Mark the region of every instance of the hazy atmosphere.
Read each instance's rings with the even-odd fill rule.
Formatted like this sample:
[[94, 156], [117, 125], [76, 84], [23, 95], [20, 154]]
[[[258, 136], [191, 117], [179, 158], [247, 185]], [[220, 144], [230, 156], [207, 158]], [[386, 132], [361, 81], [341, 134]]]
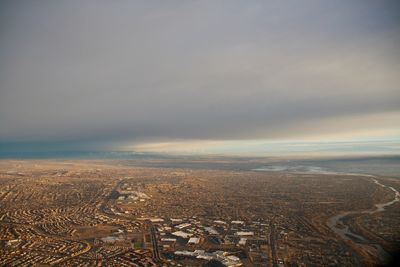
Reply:
[[191, 1], [13, 1], [0, 2], [0, 145], [3, 149], [54, 150], [79, 149], [222, 153], [247, 153], [344, 152], [395, 154], [400, 152], [400, 52], [400, 6], [398, 1], [231, 1]]
[[322, 266], [367, 267], [400, 266], [400, 0], [394, 0], [250, 0], [175, 1], [171, 0], [2, 0], [0, 4], [0, 266], [76, 266], [83, 267], [116, 266], [287, 267]]

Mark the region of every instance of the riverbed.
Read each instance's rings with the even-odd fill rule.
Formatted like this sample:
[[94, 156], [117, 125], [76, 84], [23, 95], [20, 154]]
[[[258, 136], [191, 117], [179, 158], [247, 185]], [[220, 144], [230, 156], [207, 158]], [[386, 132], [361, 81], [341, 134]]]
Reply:
[[377, 244], [372, 244], [363, 236], [355, 233], [350, 230], [348, 226], [344, 224], [343, 219], [348, 216], [359, 214], [371, 214], [384, 211], [387, 207], [395, 203], [400, 201], [400, 193], [394, 188], [390, 186], [386, 186], [378, 181], [375, 176], [369, 175], [361, 175], [359, 176], [364, 176], [369, 178], [377, 185], [389, 189], [395, 193], [394, 198], [387, 202], [383, 203], [375, 204], [373, 209], [367, 210], [353, 211], [343, 212], [330, 218], [327, 223], [330, 229], [338, 235], [344, 240], [350, 240], [357, 241], [357, 243], [364, 243], [369, 244], [376, 249], [380, 259], [382, 262], [386, 262], [390, 260], [391, 256], [385, 251], [381, 245]]

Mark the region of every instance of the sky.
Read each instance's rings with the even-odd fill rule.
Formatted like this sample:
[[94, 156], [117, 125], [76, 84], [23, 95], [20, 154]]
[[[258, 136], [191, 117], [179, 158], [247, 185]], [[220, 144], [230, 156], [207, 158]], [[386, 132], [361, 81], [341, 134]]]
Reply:
[[70, 0], [66, 1], [33, 1], [6, 0], [0, 2], [0, 150], [122, 150], [182, 153], [284, 154], [301, 152], [324, 153], [331, 151], [339, 154], [358, 153], [400, 154], [400, 4], [397, 0], [277, 1], [89, 1]]

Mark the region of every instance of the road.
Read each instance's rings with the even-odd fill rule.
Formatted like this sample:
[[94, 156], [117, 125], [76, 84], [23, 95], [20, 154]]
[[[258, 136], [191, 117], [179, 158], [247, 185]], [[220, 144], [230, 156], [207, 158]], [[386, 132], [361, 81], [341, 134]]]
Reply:
[[159, 262], [161, 259], [159, 250], [157, 241], [156, 230], [155, 226], [150, 222], [148, 222], [149, 227], [150, 229], [150, 233], [152, 245], [153, 249], [152, 248], [153, 258], [154, 260]]
[[271, 221], [270, 226], [270, 242], [272, 258], [272, 265], [273, 267], [277, 267], [278, 265], [276, 249], [276, 243], [277, 235], [275, 225], [273, 221]]

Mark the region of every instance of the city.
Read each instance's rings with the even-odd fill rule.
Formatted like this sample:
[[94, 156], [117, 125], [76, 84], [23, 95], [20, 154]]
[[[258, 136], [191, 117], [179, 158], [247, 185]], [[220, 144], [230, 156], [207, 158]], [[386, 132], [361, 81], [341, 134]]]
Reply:
[[[366, 175], [326, 174], [299, 172], [273, 172], [174, 168], [132, 167], [117, 161], [83, 160], [68, 161], [34, 160], [17, 161], [3, 160], [0, 164], [0, 256], [0, 265], [9, 266], [173, 266], [243, 266], [374, 266], [385, 262], [376, 246], [381, 246], [386, 253], [395, 252], [400, 240], [400, 217], [398, 213], [399, 204], [397, 200], [379, 212], [349, 214], [332, 227], [328, 222], [331, 218], [343, 212], [372, 210], [375, 204], [388, 202], [395, 197], [390, 188], [379, 186]], [[347, 239], [340, 236], [333, 227], [340, 229], [345, 227], [366, 238], [361, 240], [349, 233]], [[400, 190], [399, 180], [381, 177], [379, 182]]]

